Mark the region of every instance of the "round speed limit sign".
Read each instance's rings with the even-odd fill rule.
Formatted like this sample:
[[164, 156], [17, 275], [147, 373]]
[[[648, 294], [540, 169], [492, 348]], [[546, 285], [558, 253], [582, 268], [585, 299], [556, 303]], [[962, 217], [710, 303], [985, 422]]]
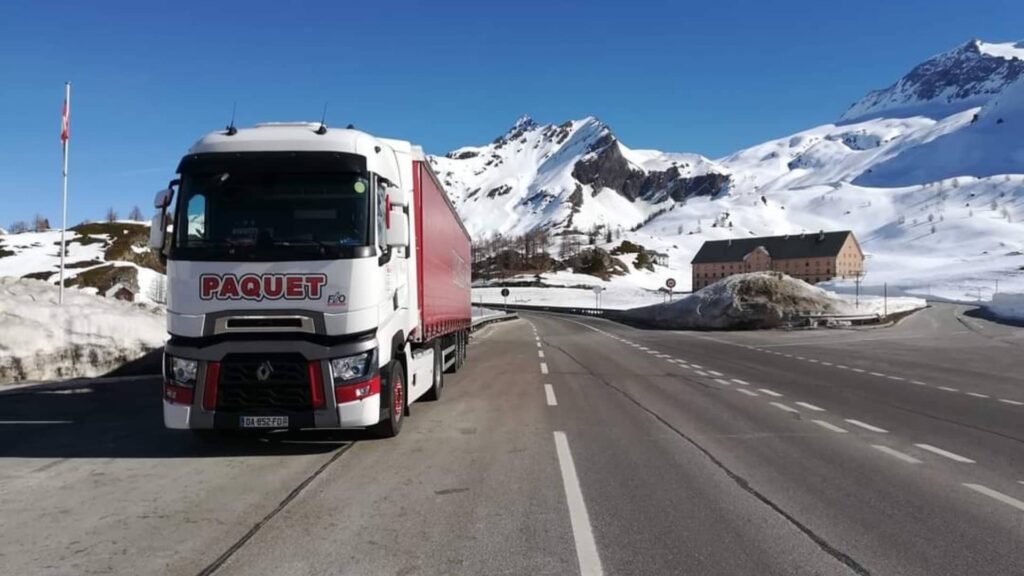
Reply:
[[673, 278], [668, 278], [665, 283], [667, 288], [671, 289], [675, 288], [676, 284], [676, 280]]

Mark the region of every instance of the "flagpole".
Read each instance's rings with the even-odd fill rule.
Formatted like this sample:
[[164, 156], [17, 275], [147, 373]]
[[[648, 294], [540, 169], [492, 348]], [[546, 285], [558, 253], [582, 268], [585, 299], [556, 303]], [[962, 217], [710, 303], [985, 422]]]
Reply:
[[[60, 268], [59, 303], [62, 306], [64, 298], [64, 282], [65, 262], [66, 244], [65, 237], [67, 226], [67, 186], [68, 164], [68, 153], [69, 137], [62, 137], [63, 148], [63, 172], [62, 170], [63, 182], [62, 215], [61, 241]], [[71, 82], [65, 82], [65, 114], [69, 120], [70, 114], [70, 96]]]

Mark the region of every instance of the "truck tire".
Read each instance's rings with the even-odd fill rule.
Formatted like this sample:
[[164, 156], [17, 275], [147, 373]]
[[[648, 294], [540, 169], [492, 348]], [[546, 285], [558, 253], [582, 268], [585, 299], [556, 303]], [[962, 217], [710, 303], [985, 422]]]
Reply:
[[385, 372], [387, 394], [381, 396], [386, 398], [390, 405], [387, 418], [370, 428], [371, 433], [380, 438], [392, 438], [397, 436], [401, 430], [406, 410], [406, 390], [404, 369], [400, 361], [394, 360], [389, 363]]
[[431, 388], [424, 394], [424, 399], [428, 401], [435, 401], [440, 400], [443, 391], [444, 383], [444, 368], [443, 370], [444, 361], [442, 347], [439, 340], [435, 340], [433, 347], [434, 358], [433, 369], [433, 380]]

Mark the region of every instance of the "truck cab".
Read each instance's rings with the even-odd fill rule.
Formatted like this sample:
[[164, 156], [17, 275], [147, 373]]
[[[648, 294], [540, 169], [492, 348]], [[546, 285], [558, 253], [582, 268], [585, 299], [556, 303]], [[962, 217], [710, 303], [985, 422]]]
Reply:
[[444, 369], [461, 367], [469, 325], [468, 317], [427, 339], [422, 314], [422, 237], [417, 237], [418, 175], [430, 168], [421, 149], [405, 141], [382, 139], [354, 129], [329, 129], [321, 124], [267, 124], [210, 133], [193, 145], [177, 167], [178, 176], [157, 198], [150, 245], [167, 258], [167, 319], [169, 338], [165, 349], [163, 407], [165, 427], [177, 429], [302, 428], [371, 427], [385, 437], [397, 435], [410, 403], [424, 396], [440, 397]]

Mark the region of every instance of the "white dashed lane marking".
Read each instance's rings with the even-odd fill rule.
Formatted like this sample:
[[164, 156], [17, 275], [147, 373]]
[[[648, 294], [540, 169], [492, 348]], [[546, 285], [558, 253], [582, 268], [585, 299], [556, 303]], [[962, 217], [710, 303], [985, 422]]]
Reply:
[[997, 401], [1004, 403], [1017, 406], [1024, 406], [1024, 402], [1015, 401], [1015, 400], [1004, 399], [1000, 399]]
[[545, 356], [543, 350], [538, 350], [538, 357], [540, 358], [544, 358]]
[[924, 382], [917, 380], [911, 380], [911, 383], [922, 386], [928, 386], [928, 384]]
[[540, 365], [540, 369], [542, 374], [547, 374], [549, 373], [548, 366], [546, 362], [541, 362]]
[[949, 392], [958, 392], [958, 389], [944, 386], [939, 386], [938, 389]]
[[732, 381], [737, 384], [739, 384], [745, 386], [749, 386], [750, 384], [744, 380], [733, 378]]
[[872, 447], [882, 452], [905, 462], [915, 464], [921, 463], [922, 461], [914, 457], [883, 445], [872, 445]]
[[862, 373], [867, 372], [864, 369], [856, 368], [852, 368], [852, 370], [859, 373]]
[[858, 420], [852, 419], [846, 419], [845, 421], [849, 423], [859, 427], [873, 432], [880, 433], [887, 433], [887, 430], [866, 423]]
[[716, 382], [723, 385], [730, 385], [730, 382], [724, 379], [720, 378], [716, 378], [715, 381]]
[[975, 463], [975, 461], [960, 455], [926, 444], [915, 444], [916, 447], [945, 457], [958, 462], [965, 463]]
[[799, 413], [799, 411], [785, 404], [777, 402], [770, 402], [770, 404], [781, 410], [792, 413]]
[[554, 431], [554, 437], [557, 454], [567, 501], [579, 567], [581, 576], [600, 576], [603, 571], [592, 530], [589, 517], [566, 435], [563, 431]]
[[557, 401], [555, 395], [554, 390], [551, 384], [544, 384], [547, 406], [557, 406]]
[[796, 405], [801, 406], [808, 409], [812, 411], [821, 412], [827, 411], [825, 409], [809, 403], [805, 402], [795, 402]]
[[881, 373], [873, 371], [871, 372], [869, 372], [869, 374], [877, 377], [885, 377], [885, 375]]
[[709, 376], [707, 373], [699, 370], [697, 370], [696, 373], [700, 376], [705, 377]]
[[969, 483], [964, 483], [963, 485], [968, 488], [1017, 509], [1017, 510], [1024, 511], [1024, 501], [1022, 501], [992, 489], [982, 485]]
[[847, 430], [822, 420], [812, 420], [812, 422], [828, 430], [839, 433], [847, 433]]
[[760, 396], [756, 393], [750, 390], [742, 388], [738, 388], [737, 391], [744, 394], [748, 395], [749, 396], [758, 397]]
[[990, 398], [991, 397], [987, 395], [974, 392], [967, 392], [966, 394], [974, 397], [986, 399]]
[[700, 370], [704, 368], [702, 366], [695, 363], [691, 363], [691, 364], [694, 368]]
[[781, 394], [768, 389], [764, 389], [762, 387], [759, 391], [767, 395], [774, 397], [782, 397], [783, 395]]
[[713, 370], [708, 370], [709, 373], [715, 376], [722, 377], [720, 376], [724, 376], [724, 374], [720, 372]]

